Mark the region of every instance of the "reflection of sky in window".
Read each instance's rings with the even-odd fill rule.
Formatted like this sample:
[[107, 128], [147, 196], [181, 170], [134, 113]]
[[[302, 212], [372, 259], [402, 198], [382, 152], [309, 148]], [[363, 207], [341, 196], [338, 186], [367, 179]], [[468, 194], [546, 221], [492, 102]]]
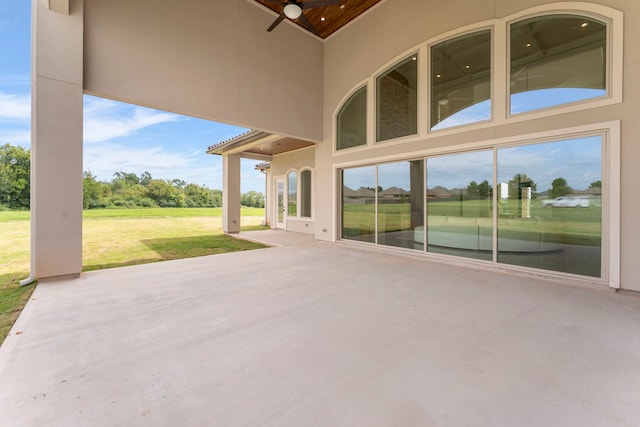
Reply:
[[485, 180], [492, 184], [493, 176], [493, 151], [480, 151], [437, 157], [432, 157], [427, 160], [427, 187], [430, 189], [439, 186], [449, 189], [460, 188], [465, 188], [473, 181], [480, 183]]
[[394, 163], [381, 164], [378, 168], [378, 184], [384, 189], [395, 187], [401, 188], [407, 191], [410, 191], [410, 162], [396, 162]]
[[524, 173], [537, 184], [537, 191], [541, 192], [551, 188], [551, 182], [558, 177], [562, 177], [566, 179], [569, 186], [578, 190], [583, 190], [589, 187], [589, 184], [597, 180], [601, 180], [601, 136], [593, 136], [562, 141], [499, 149], [498, 154], [498, 182], [507, 182], [519, 173]]
[[374, 188], [376, 180], [375, 171], [375, 166], [369, 166], [367, 167], [361, 167], [344, 169], [343, 173], [344, 175], [343, 184], [353, 190], [357, 190], [361, 187], [369, 187]]
[[483, 121], [491, 120], [491, 100], [485, 100], [464, 109], [443, 120], [432, 128], [433, 131]]
[[562, 88], [549, 88], [544, 89], [529, 91], [511, 95], [511, 114], [516, 114], [568, 103], [589, 99], [606, 95], [606, 91], [601, 89]]
[[[589, 99], [600, 97], [606, 95], [606, 91], [599, 89], [565, 88], [549, 88], [544, 89], [529, 91], [511, 95], [511, 114], [516, 114]], [[491, 100], [485, 100], [464, 109], [443, 120], [431, 129], [435, 131], [478, 122], [491, 120]]]

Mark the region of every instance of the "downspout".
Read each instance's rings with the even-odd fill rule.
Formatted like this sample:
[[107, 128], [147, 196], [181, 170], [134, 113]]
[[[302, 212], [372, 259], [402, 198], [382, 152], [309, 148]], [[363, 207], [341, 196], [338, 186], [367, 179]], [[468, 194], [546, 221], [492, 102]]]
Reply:
[[32, 273], [30, 273], [29, 277], [18, 282], [20, 286], [25, 286], [30, 284], [36, 281], [37, 280], [35, 276], [32, 275]]

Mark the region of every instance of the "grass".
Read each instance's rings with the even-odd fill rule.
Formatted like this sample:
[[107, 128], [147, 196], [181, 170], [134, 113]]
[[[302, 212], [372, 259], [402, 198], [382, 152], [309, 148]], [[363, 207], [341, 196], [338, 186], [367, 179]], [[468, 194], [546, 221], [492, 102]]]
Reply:
[[[109, 209], [84, 211], [83, 232], [83, 271], [89, 271], [117, 267], [260, 248], [265, 246], [222, 234], [222, 212], [220, 208], [151, 208], [146, 209]], [[29, 276], [30, 230], [29, 211], [0, 211], [0, 308], [0, 343], [4, 339], [35, 288], [35, 284], [19, 287], [19, 281]], [[264, 209], [242, 208], [242, 231], [265, 229], [259, 224], [264, 217]]]
[[[519, 207], [517, 201], [503, 207], [503, 212], [510, 213], [501, 215], [498, 221], [499, 236], [512, 239], [538, 241], [542, 232], [546, 242], [599, 247], [601, 243], [601, 219], [602, 211], [599, 206], [591, 206], [587, 208], [543, 208], [538, 200], [531, 200], [530, 218], [518, 218]], [[445, 231], [454, 229], [458, 232], [465, 229], [472, 234], [477, 232], [478, 223], [492, 228], [492, 214], [490, 202], [482, 200], [471, 200], [462, 202], [454, 201], [428, 201], [427, 208], [430, 228]], [[342, 220], [343, 226], [343, 236], [354, 236], [374, 234], [375, 214], [375, 204], [345, 204]], [[378, 206], [378, 232], [390, 232], [411, 229], [411, 207], [409, 203], [402, 204], [382, 204]]]

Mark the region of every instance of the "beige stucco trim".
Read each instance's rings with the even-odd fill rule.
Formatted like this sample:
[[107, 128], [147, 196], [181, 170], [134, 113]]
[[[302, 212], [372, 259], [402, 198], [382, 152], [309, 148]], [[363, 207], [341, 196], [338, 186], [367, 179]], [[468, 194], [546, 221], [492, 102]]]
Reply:
[[70, 11], [70, 0], [48, 0], [48, 8], [53, 11], [69, 15]]

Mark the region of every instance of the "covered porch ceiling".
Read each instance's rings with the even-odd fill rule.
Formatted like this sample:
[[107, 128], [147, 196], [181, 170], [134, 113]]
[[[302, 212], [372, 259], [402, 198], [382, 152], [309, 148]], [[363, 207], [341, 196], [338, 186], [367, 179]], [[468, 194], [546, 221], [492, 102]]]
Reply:
[[[306, 31], [314, 33], [313, 29], [318, 37], [324, 39], [340, 29], [369, 9], [383, 0], [338, 0], [337, 4], [328, 6], [308, 8], [303, 10], [303, 17], [290, 21]], [[297, 3], [303, 5], [308, 2], [315, 3], [319, 0], [285, 0], [281, 1], [277, 0], [254, 0], [258, 3], [273, 11], [279, 15], [283, 14], [283, 9], [286, 4]], [[313, 28], [308, 28], [309, 22]]]
[[242, 157], [260, 160], [269, 160], [275, 155], [311, 146], [315, 143], [299, 139], [272, 134], [257, 130], [252, 130], [235, 137], [221, 142], [211, 146], [207, 149], [207, 154], [217, 154], [217, 155], [242, 153]]

